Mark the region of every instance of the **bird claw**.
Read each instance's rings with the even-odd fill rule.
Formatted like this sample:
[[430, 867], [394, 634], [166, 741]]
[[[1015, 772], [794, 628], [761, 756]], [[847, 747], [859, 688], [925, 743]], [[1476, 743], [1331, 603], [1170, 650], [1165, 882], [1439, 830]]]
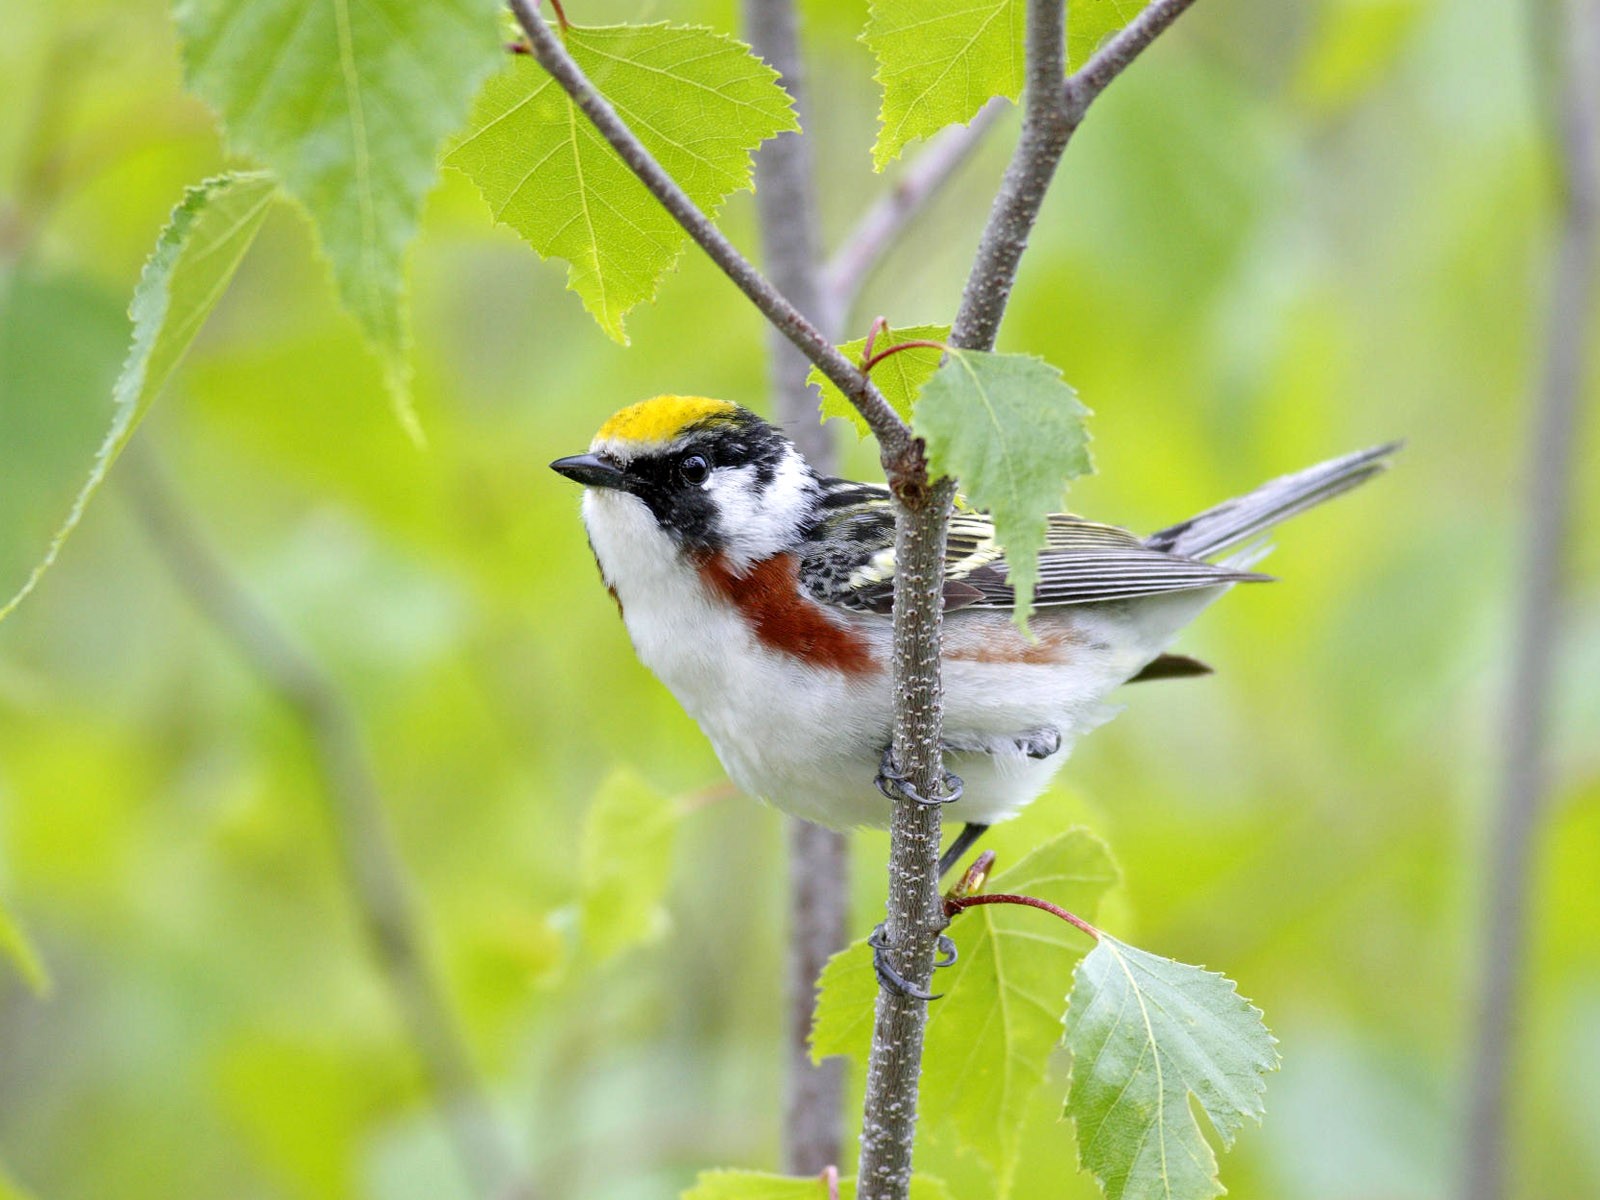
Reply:
[[1049, 727], [1045, 727], [1020, 736], [1016, 740], [1017, 747], [1029, 758], [1041, 760], [1051, 757], [1061, 749], [1062, 739], [1059, 730]]
[[[904, 997], [929, 1002], [942, 998], [942, 993], [936, 994], [917, 987], [901, 975], [889, 961], [886, 923], [879, 923], [868, 936], [867, 944], [872, 947], [874, 970], [882, 986]], [[953, 965], [958, 959], [958, 953], [954, 943], [946, 934], [940, 934], [937, 941], [937, 955], [934, 962], [934, 970]]]
[[955, 803], [961, 799], [964, 793], [964, 781], [952, 772], [944, 771], [942, 790], [946, 793], [940, 797], [926, 797], [911, 783], [910, 779], [895, 768], [892, 757], [892, 748], [886, 748], [881, 760], [879, 772], [874, 781], [879, 791], [889, 800], [904, 800], [924, 808], [936, 808]]

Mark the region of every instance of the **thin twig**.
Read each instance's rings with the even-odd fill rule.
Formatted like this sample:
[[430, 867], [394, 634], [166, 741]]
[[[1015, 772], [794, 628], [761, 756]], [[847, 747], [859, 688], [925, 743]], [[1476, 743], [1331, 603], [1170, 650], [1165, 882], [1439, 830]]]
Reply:
[[1023, 252], [1062, 154], [1093, 101], [1167, 29], [1195, 0], [1155, 0], [1063, 83], [1064, 57], [1033, 56], [1029, 59], [1023, 130], [987, 222], [952, 331], [951, 344], [961, 349], [992, 349]]
[[[813, 1063], [809, 1046], [816, 999], [816, 983], [828, 959], [847, 944], [849, 912], [849, 837], [793, 817], [787, 819], [789, 929], [786, 968], [787, 1041], [782, 1130], [784, 1169], [794, 1175], [814, 1175], [840, 1161], [843, 1142], [844, 1063], [838, 1058]], [[811, 139], [800, 132], [784, 132], [764, 145], [756, 156], [756, 198], [765, 268], [774, 286], [802, 312], [813, 315], [829, 342], [839, 341], [839, 328], [826, 316], [821, 297], [819, 236]], [[777, 419], [817, 471], [830, 475], [837, 464], [834, 430], [820, 421], [815, 397], [806, 382], [809, 359], [774, 327], [769, 330], [769, 377]], [[753, 50], [777, 70], [805, 129], [809, 114], [795, 0], [744, 0], [744, 28]]]
[[332, 682], [233, 578], [176, 501], [149, 451], [137, 442], [122, 457], [121, 483], [152, 543], [176, 583], [257, 676], [298, 717], [316, 753], [330, 821], [353, 903], [369, 948], [403, 1020], [461, 1167], [479, 1197], [531, 1197], [527, 1184], [518, 1184], [517, 1156], [495, 1117], [443, 991], [430, 965], [420, 921], [354, 715]]
[[656, 199], [766, 318], [833, 382], [856, 407], [879, 443], [883, 465], [891, 487], [899, 493], [918, 492], [926, 473], [920, 446], [883, 396], [786, 297], [759, 273], [661, 166], [582, 72], [559, 38], [536, 13], [531, 0], [507, 0], [527, 38], [534, 57], [556, 81]]
[[1600, 0], [1570, 0], [1549, 10], [1559, 31], [1553, 40], [1566, 61], [1564, 70], [1556, 72], [1554, 152], [1559, 179], [1559, 228], [1552, 250], [1550, 290], [1543, 363], [1526, 466], [1525, 560], [1503, 725], [1506, 732], [1499, 805], [1488, 870], [1487, 909], [1480, 926], [1485, 931], [1470, 1101], [1465, 1129], [1462, 1195], [1468, 1200], [1499, 1200], [1506, 1195], [1512, 1065], [1518, 1041], [1520, 993], [1526, 972], [1529, 898], [1537, 835], [1550, 791], [1547, 732], [1560, 634], [1561, 570], [1571, 528], [1574, 456], [1586, 370], [1587, 332], [1594, 326], [1600, 259]]
[[821, 293], [825, 326], [834, 332], [845, 330], [851, 310], [864, 285], [933, 199], [954, 179], [1010, 105], [997, 97], [984, 106], [968, 125], [947, 128], [934, 137], [859, 220], [829, 259], [823, 271]]
[[1107, 42], [1067, 81], [1066, 96], [1069, 116], [1074, 124], [1081, 120], [1089, 105], [1165, 31], [1196, 0], [1155, 0]]

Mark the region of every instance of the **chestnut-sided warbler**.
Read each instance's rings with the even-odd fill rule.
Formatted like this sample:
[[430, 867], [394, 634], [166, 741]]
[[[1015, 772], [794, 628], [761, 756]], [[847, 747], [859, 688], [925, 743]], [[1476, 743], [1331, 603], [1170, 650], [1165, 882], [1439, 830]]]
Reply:
[[[586, 454], [558, 459], [551, 468], [585, 486], [581, 510], [592, 548], [640, 659], [657, 674], [707, 735], [738, 787], [794, 815], [834, 828], [887, 825], [891, 806], [874, 782], [890, 738], [894, 509], [884, 486], [820, 476], [779, 430], [739, 405], [702, 397], [660, 396], [621, 410], [602, 426]], [[989, 824], [1013, 815], [1045, 789], [1078, 737], [1112, 716], [1108, 694], [1133, 679], [1207, 672], [1205, 665], [1164, 652], [1179, 630], [1235, 583], [1267, 579], [1248, 569], [1265, 549], [1256, 539], [1270, 526], [1357, 485], [1383, 469], [1394, 444], [1348, 455], [1275, 480], [1149, 537], [1064, 514], [1050, 516], [1029, 636], [1015, 625], [1008, 567], [987, 515], [962, 509], [952, 517], [946, 551], [943, 641], [944, 731], [947, 765], [965, 784], [946, 816], [968, 826], [945, 856], [944, 869]]]

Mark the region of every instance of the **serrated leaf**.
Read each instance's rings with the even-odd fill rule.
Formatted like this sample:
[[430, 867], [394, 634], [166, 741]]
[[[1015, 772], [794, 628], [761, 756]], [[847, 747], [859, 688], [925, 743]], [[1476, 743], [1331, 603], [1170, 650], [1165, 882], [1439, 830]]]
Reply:
[[630, 770], [619, 767], [600, 785], [586, 817], [581, 843], [581, 891], [578, 922], [585, 950], [601, 962], [659, 935], [667, 922], [663, 902], [669, 880], [680, 808]]
[[[1005, 1177], [1014, 1163], [1024, 1108], [1043, 1080], [1050, 1053], [1059, 1041], [1073, 964], [1091, 946], [1088, 937], [1051, 915], [1016, 906], [984, 905], [962, 912], [947, 931], [959, 950], [956, 964], [937, 973], [935, 987], [944, 997], [929, 1009], [924, 1058], [922, 1111], [925, 1119], [947, 1127]], [[1017, 893], [1045, 899], [1091, 921], [1105, 890], [1116, 882], [1117, 871], [1103, 842], [1084, 829], [1071, 829], [1034, 850], [1013, 867], [991, 879], [986, 892]], [[878, 987], [867, 945], [861, 940], [833, 957], [822, 971], [812, 1036], [813, 1058], [842, 1054], [866, 1063]]]
[[410, 422], [408, 336], [403, 297], [404, 257], [417, 229], [424, 199], [436, 179], [439, 144], [464, 120], [474, 92], [503, 56], [497, 0], [180, 0], [174, 5], [188, 86], [217, 110], [231, 148], [270, 166], [311, 217], [344, 305], [353, 313], [380, 358], [401, 416]]
[[[981, 0], [967, 5], [939, 5], [926, 0], [872, 0], [862, 40], [871, 48], [879, 66], [874, 77], [883, 88], [879, 135], [873, 148], [874, 166], [880, 171], [912, 141], [925, 138], [948, 125], [969, 122], [989, 99], [1000, 95], [1016, 101], [1026, 81], [1024, 45], [1026, 9], [1025, 0]], [[1066, 39], [1069, 71], [1081, 66], [1109, 34], [1119, 29], [1145, 7], [1145, 0], [1069, 0]]]
[[0, 905], [0, 960], [8, 960], [34, 992], [41, 995], [50, 990], [50, 980], [42, 959], [20, 926], [3, 905]]
[[[921, 388], [937, 369], [943, 354], [943, 349], [916, 347], [890, 356], [874, 366], [871, 377], [890, 404], [903, 419], [909, 420]], [[821, 419], [840, 418], [850, 420], [863, 438], [870, 433], [869, 427], [846, 395], [813, 366], [808, 373], [807, 382], [819, 390]], [[946, 341], [950, 332], [949, 325], [920, 325], [899, 329], [889, 328], [882, 331], [874, 342], [875, 352], [909, 341]], [[841, 344], [838, 349], [850, 361], [859, 363], [868, 339], [862, 338]]]
[[[470, 177], [498, 219], [513, 228], [542, 256], [568, 261], [568, 284], [608, 335], [625, 345], [624, 315], [637, 304], [654, 298], [661, 279], [672, 269], [687, 237], [555, 82], [531, 58], [519, 57], [486, 85], [473, 108], [468, 128], [444, 160]], [[661, 23], [641, 26], [572, 27], [563, 34], [568, 51], [653, 155], [700, 207], [713, 216], [731, 193], [752, 187], [752, 151], [769, 137], [798, 127], [790, 99], [777, 82], [777, 74], [742, 43], [709, 29]]]
[[951, 350], [943, 367], [925, 384], [915, 412], [914, 427], [925, 439], [931, 473], [956, 476], [969, 503], [992, 514], [997, 537], [1005, 551], [1009, 580], [1016, 592], [1015, 620], [1025, 627], [1038, 574], [1037, 555], [1046, 542], [1046, 517], [1059, 506], [1066, 482], [1092, 469], [1087, 447], [1086, 409], [1055, 368], [1034, 356]]
[[872, 51], [879, 65], [874, 77], [883, 89], [879, 134], [872, 151], [875, 169], [880, 171], [912, 141], [930, 136], [947, 125], [968, 122], [992, 96], [1019, 97], [1024, 81], [1023, 43], [1025, 4], [1020, 0], [980, 0], [976, 4], [943, 5], [924, 0], [872, 0], [862, 39]]
[[[819, 1177], [794, 1177], [747, 1171], [713, 1170], [700, 1173], [694, 1186], [682, 1194], [681, 1200], [828, 1200], [828, 1185]], [[944, 1184], [936, 1178], [918, 1174], [913, 1176], [910, 1188], [911, 1200], [949, 1200], [950, 1194]], [[854, 1200], [857, 1193], [855, 1178], [850, 1177], [839, 1180], [839, 1200]]]
[[1189, 1106], [1190, 1095], [1198, 1101], [1226, 1149], [1247, 1119], [1261, 1120], [1266, 1074], [1279, 1066], [1275, 1043], [1256, 1010], [1224, 976], [1148, 953], [1103, 934], [1096, 948], [1078, 966], [1065, 1024], [1074, 1067], [1065, 1112], [1076, 1125], [1080, 1164], [1094, 1174], [1109, 1200], [1205, 1200], [1225, 1192], [1217, 1179], [1216, 1159]]
[[114, 389], [112, 419], [87, 476], [43, 556], [16, 593], [0, 609], [2, 620], [31, 592], [56, 558], [151, 404], [170, 379], [198, 331], [219, 300], [256, 235], [278, 190], [274, 179], [264, 172], [219, 176], [189, 189], [171, 216], [141, 274], [128, 310], [133, 326], [130, 347]]

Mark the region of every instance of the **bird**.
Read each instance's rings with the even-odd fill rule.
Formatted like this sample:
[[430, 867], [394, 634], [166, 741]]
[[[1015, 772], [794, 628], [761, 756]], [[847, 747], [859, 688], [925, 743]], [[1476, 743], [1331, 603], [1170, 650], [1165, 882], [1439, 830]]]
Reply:
[[[895, 566], [895, 506], [887, 487], [818, 473], [781, 430], [740, 404], [698, 396], [661, 395], [621, 408], [602, 425], [585, 453], [556, 459], [551, 469], [583, 486], [581, 517], [605, 586], [616, 603], [635, 651], [703, 730], [731, 780], [742, 790], [800, 818], [835, 829], [889, 824], [894, 778], [887, 756], [893, 718], [892, 615]], [[1147, 536], [1066, 513], [1049, 515], [1028, 630], [1018, 627], [1008, 559], [989, 516], [959, 503], [950, 520], [944, 564], [942, 650], [944, 757], [959, 786], [942, 816], [962, 827], [938, 864], [942, 877], [989, 826], [1013, 816], [1045, 790], [1080, 737], [1116, 714], [1109, 696], [1129, 681], [1210, 673], [1207, 665], [1168, 650], [1180, 630], [1236, 584], [1270, 579], [1254, 570], [1267, 529], [1384, 471], [1399, 442], [1341, 456], [1273, 481]]]

